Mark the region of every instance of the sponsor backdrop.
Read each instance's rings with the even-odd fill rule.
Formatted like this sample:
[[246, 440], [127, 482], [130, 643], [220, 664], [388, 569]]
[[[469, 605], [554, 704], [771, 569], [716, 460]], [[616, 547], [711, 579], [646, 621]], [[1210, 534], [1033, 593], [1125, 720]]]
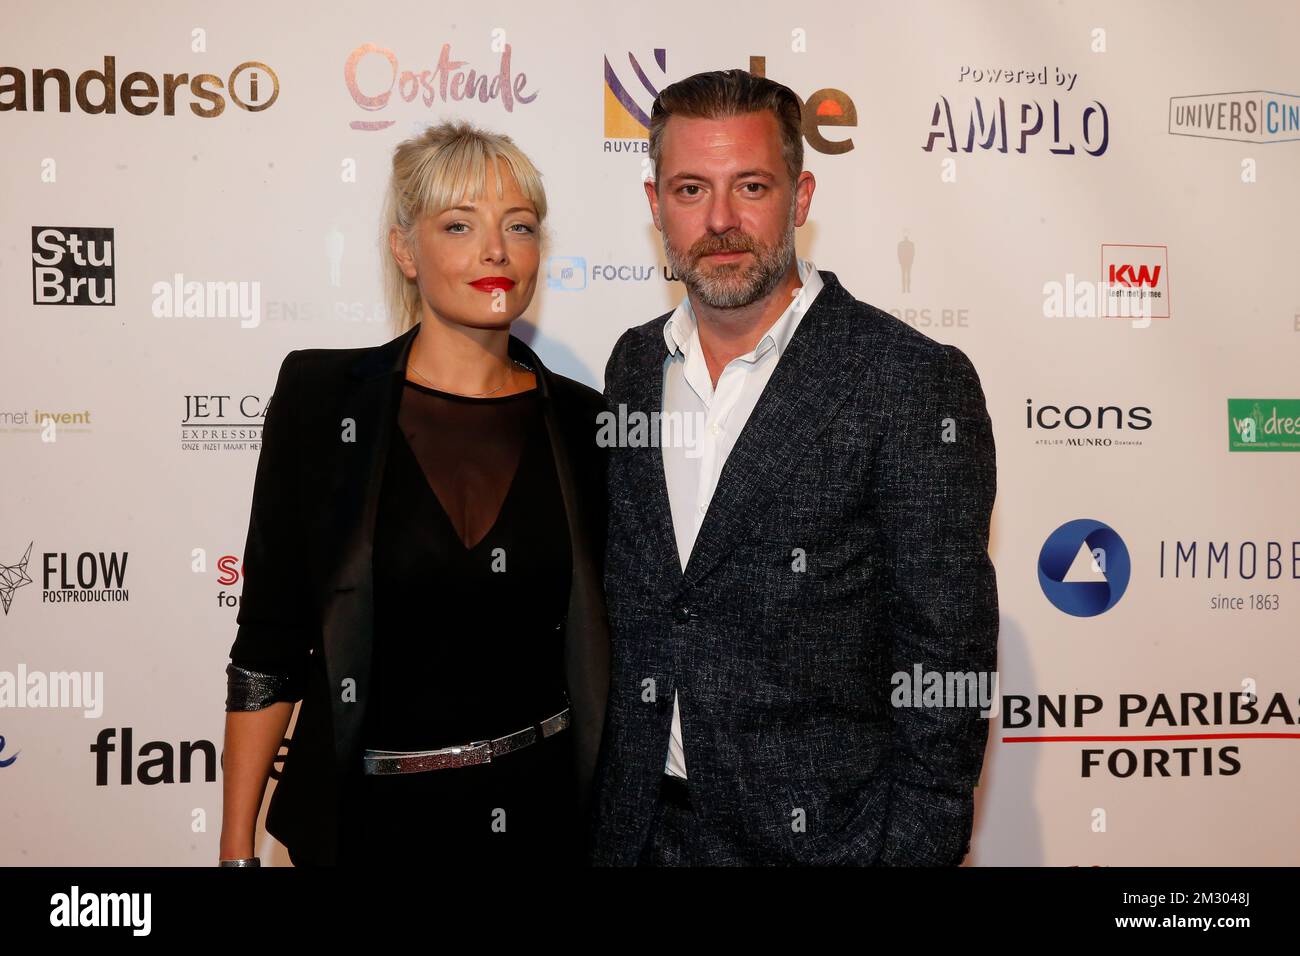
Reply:
[[[1003, 608], [998, 681], [979, 684], [991, 716], [970, 864], [1300, 864], [1295, 792], [1300, 786], [1300, 529], [1294, 497], [1300, 470], [1300, 184], [1300, 80], [1293, 57], [1300, 12], [1287, 3], [763, 3], [732, 9], [671, 0], [645, 9], [600, 3], [434, 7], [404, 0], [381, 5], [8, 3], [0, 66], [0, 307], [4, 343], [0, 384], [0, 864], [199, 864], [217, 860], [226, 662], [241, 592], [241, 561], [260, 434], [279, 363], [291, 348], [372, 346], [393, 337], [380, 294], [379, 210], [393, 145], [432, 122], [455, 116], [513, 135], [545, 174], [553, 239], [534, 303], [515, 328], [555, 370], [596, 386], [618, 334], [673, 307], [682, 296], [645, 207], [646, 119], [655, 90], [698, 70], [745, 67], [787, 83], [805, 102], [806, 163], [818, 186], [798, 250], [864, 300], [970, 355], [981, 375], [996, 433], [1000, 485], [991, 544]], [[288, 864], [282, 847], [262, 833], [258, 849], [267, 863]]]

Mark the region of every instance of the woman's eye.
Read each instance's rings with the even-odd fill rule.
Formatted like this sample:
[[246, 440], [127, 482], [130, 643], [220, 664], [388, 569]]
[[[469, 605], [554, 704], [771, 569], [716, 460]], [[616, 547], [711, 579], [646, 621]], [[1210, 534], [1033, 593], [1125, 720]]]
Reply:
[[468, 230], [468, 224], [461, 222], [455, 222], [448, 225], [446, 231], [456, 234], [460, 234], [461, 227]]
[[531, 234], [535, 231], [532, 227], [525, 223], [516, 223], [509, 228], [513, 229], [516, 227], [520, 227], [523, 229], [524, 233]]

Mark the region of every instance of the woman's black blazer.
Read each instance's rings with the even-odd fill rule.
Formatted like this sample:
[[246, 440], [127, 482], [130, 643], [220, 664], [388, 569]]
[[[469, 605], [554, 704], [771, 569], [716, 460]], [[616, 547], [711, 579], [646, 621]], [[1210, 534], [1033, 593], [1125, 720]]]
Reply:
[[[302, 702], [283, 768], [267, 813], [266, 829], [290, 849], [296, 862], [337, 863], [345, 791], [361, 772], [363, 708], [369, 688], [373, 621], [372, 551], [378, 492], [403, 385], [408, 354], [419, 325], [385, 344], [370, 348], [294, 350], [285, 357], [265, 419], [243, 562], [244, 582], [231, 661], [240, 667], [289, 677], [292, 696]], [[597, 414], [607, 408], [602, 394], [548, 370], [525, 343], [511, 335], [508, 354], [534, 369], [570, 531], [573, 567], [563, 646], [576, 758], [577, 799], [585, 818], [603, 723], [609, 676], [609, 639], [601, 581], [606, 519], [605, 450], [596, 445]], [[438, 621], [438, 606], [430, 605], [430, 621]], [[431, 589], [430, 601], [444, 598]]]

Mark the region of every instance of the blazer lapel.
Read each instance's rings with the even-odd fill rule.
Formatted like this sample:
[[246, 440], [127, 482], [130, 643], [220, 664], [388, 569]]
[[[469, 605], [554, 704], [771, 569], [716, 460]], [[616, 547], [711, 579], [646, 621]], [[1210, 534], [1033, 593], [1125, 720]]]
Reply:
[[[586, 816], [603, 727], [609, 680], [609, 636], [600, 570], [584, 521], [580, 490], [574, 475], [573, 456], [554, 401], [551, 373], [523, 341], [511, 335], [509, 342], [510, 355], [535, 370], [554, 465], [566, 514], [572, 557], [572, 574], [564, 637], [565, 659], [564, 666], [570, 701], [570, 725], [573, 736], [581, 815]], [[594, 436], [596, 419], [585, 424]]]
[[[349, 369], [349, 392], [340, 405], [340, 466], [333, 471], [329, 501], [333, 507], [327, 546], [333, 556], [326, 580], [322, 615], [322, 637], [334, 719], [336, 758], [343, 767], [357, 754], [365, 709], [357, 705], [369, 688], [374, 615], [372, 552], [379, 490], [410, 347], [419, 331], [418, 325], [385, 345], [365, 351]], [[349, 420], [352, 441], [346, 441]]]
[[[743, 537], [751, 520], [789, 476], [805, 449], [829, 422], [856, 384], [868, 358], [859, 350], [841, 348], [846, 305], [854, 300], [830, 272], [820, 271], [825, 285], [797, 327], [724, 465], [683, 576], [682, 587], [689, 587], [700, 581]], [[662, 475], [661, 455], [653, 456]]]
[[[641, 524], [637, 531], [645, 535], [650, 551], [660, 563], [662, 572], [672, 581], [680, 581], [683, 570], [674, 531], [661, 449], [656, 445], [625, 450], [624, 468], [627, 474], [627, 487], [632, 489], [641, 510]], [[640, 353], [630, 357], [630, 367], [641, 370], [629, 383], [626, 409], [612, 409], [618, 421], [633, 413], [649, 414], [663, 412], [663, 373], [667, 352], [662, 336], [657, 333], [646, 338], [635, 338], [631, 346]]]

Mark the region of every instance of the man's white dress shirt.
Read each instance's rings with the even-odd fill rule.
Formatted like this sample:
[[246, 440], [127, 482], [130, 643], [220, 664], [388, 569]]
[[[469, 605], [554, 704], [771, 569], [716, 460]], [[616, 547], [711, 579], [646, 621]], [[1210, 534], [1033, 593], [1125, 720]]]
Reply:
[[[791, 304], [773, 324], [753, 350], [732, 360], [722, 371], [715, 389], [700, 344], [696, 319], [687, 296], [665, 323], [664, 334], [668, 355], [665, 361], [662, 410], [669, 421], [702, 423], [702, 429], [684, 425], [675, 428], [675, 436], [693, 441], [660, 441], [673, 525], [680, 561], [684, 571], [725, 462], [804, 314], [824, 285], [813, 262], [800, 259], [796, 263], [804, 294], [792, 296]], [[675, 692], [672, 726], [665, 772], [680, 778], [687, 777], [680, 720], [679, 696]]]

